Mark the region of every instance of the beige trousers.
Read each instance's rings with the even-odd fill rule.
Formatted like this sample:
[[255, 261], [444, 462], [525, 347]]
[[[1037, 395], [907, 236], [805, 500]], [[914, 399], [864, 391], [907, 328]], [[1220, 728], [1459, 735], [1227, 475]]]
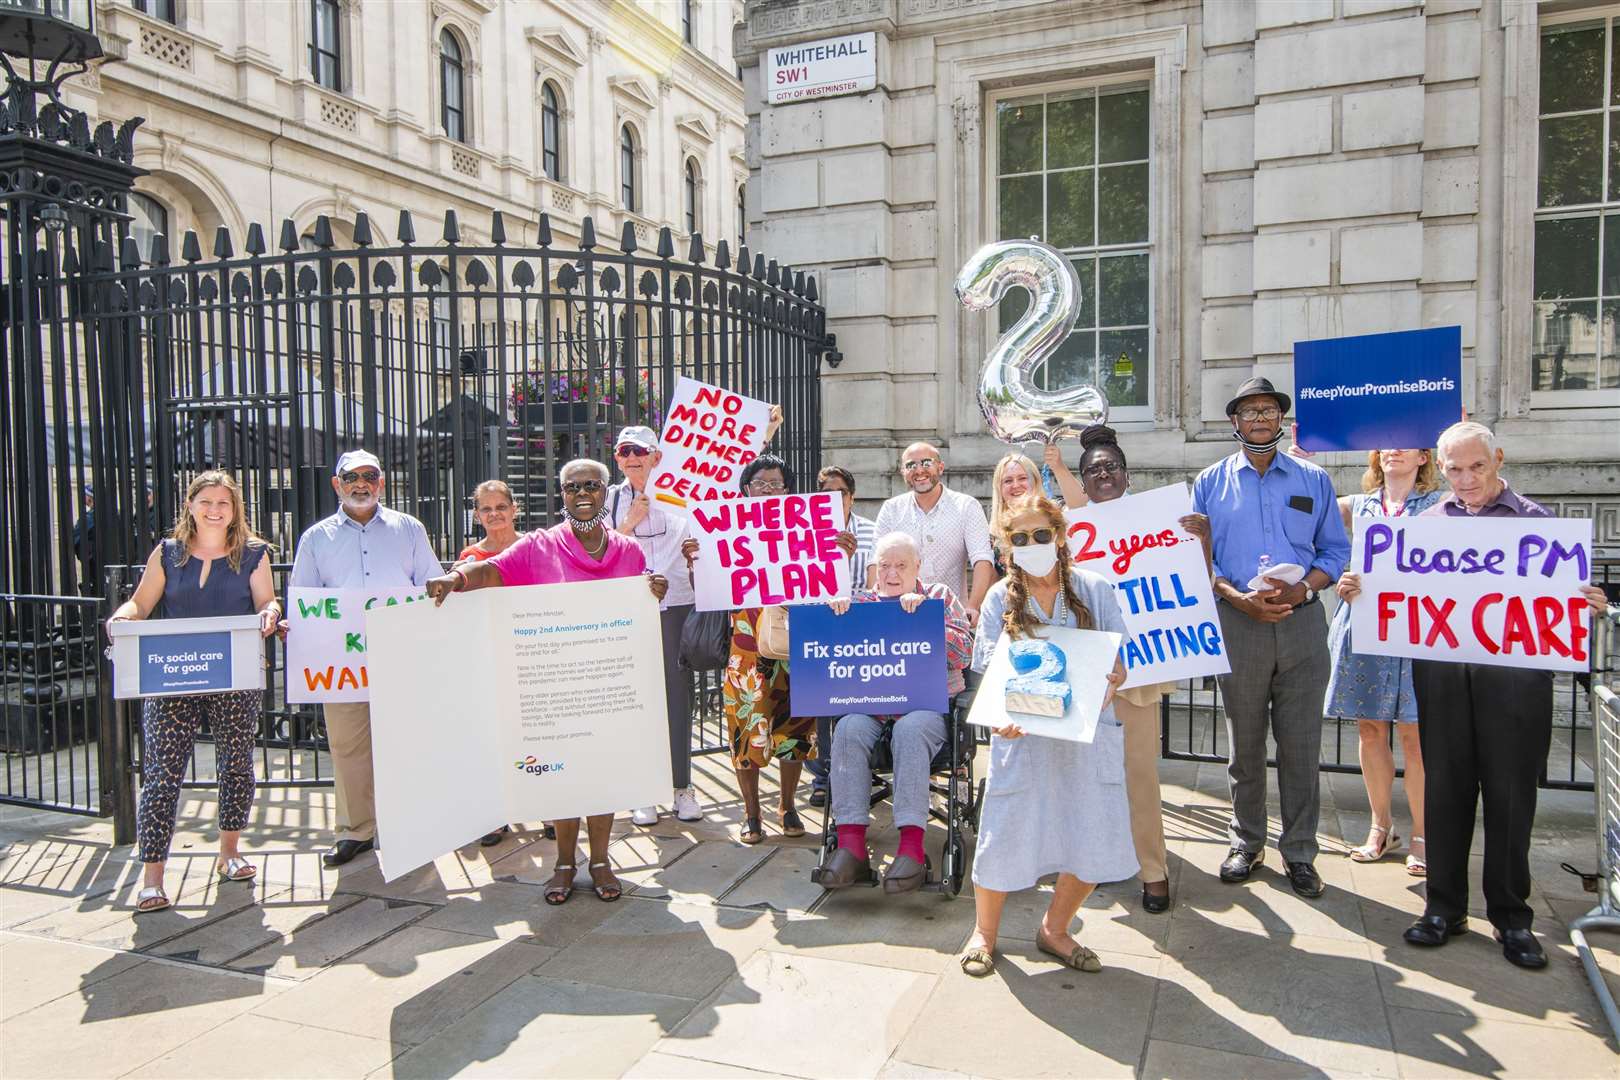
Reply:
[[323, 706], [336, 792], [336, 818], [335, 831], [337, 840], [369, 840], [375, 837], [375, 807], [369, 703], [330, 703]]
[[1113, 700], [1114, 711], [1124, 728], [1124, 753], [1125, 777], [1133, 842], [1140, 867], [1139, 876], [1143, 883], [1167, 881], [1168, 870], [1158, 770], [1160, 743], [1160, 708], [1157, 698], [1151, 705], [1135, 705], [1117, 695]]

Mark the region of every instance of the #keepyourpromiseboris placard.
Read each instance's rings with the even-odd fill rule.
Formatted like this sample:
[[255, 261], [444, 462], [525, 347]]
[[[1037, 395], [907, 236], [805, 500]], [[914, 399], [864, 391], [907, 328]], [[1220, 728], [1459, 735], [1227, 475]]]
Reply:
[[792, 714], [798, 716], [834, 716], [855, 713], [874, 715], [902, 714], [921, 709], [944, 713], [948, 707], [944, 601], [929, 598], [908, 614], [896, 600], [855, 603], [841, 616], [829, 607], [810, 605], [793, 612], [788, 625], [792, 650], [790, 687]]
[[845, 526], [842, 498], [836, 491], [739, 499], [692, 507], [691, 535], [699, 541], [699, 554], [693, 568], [697, 611], [712, 611], [825, 602], [848, 594], [851, 564], [835, 541]]
[[671, 399], [669, 414], [660, 436], [660, 463], [649, 476], [648, 488], [659, 507], [689, 514], [692, 505], [736, 498], [740, 495], [740, 475], [744, 467], [764, 450], [771, 409], [768, 403], [683, 376], [677, 379]]
[[1553, 670], [1586, 671], [1590, 669], [1590, 608], [1579, 587], [1590, 582], [1592, 527], [1587, 519], [1423, 517], [1411, 518], [1357, 518], [1350, 570], [1360, 574], [1361, 591], [1351, 605], [1351, 642], [1357, 653]]

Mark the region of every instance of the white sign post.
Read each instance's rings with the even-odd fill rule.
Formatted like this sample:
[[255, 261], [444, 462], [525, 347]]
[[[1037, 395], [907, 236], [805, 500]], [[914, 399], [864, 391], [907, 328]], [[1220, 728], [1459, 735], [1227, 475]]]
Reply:
[[1120, 634], [1041, 625], [1036, 631], [1041, 639], [1054, 645], [1063, 655], [1065, 667], [1058, 679], [1069, 684], [1071, 698], [1062, 715], [1048, 716], [1009, 711], [1007, 704], [1007, 682], [1016, 676], [1009, 655], [1012, 638], [1005, 634], [998, 640], [973, 700], [968, 719], [970, 724], [993, 729], [1015, 723], [1027, 734], [1088, 743], [1094, 740], [1107, 687], [1107, 678], [1119, 654]]
[[332, 589], [296, 586], [288, 589], [287, 683], [286, 700], [290, 703], [364, 702], [370, 699], [365, 630], [366, 615], [370, 609], [426, 601], [425, 591], [417, 585], [377, 589]]
[[1075, 565], [1106, 578], [1114, 587], [1128, 633], [1124, 645], [1126, 688], [1229, 672], [1209, 572], [1200, 541], [1181, 527], [1178, 520], [1194, 511], [1186, 485], [1179, 483], [1066, 512], [1069, 551]]
[[479, 590], [449, 597], [439, 609], [428, 603], [373, 608], [366, 619], [371, 685], [373, 759], [378, 830], [388, 840], [379, 855], [386, 881], [400, 876], [506, 823], [589, 816], [659, 803], [669, 797], [671, 779], [658, 605], [643, 576], [602, 581]]
[[876, 32], [866, 32], [832, 38], [774, 47], [767, 50], [765, 69], [765, 85], [768, 104], [775, 105], [817, 98], [864, 92], [875, 88], [877, 79]]
[[1590, 670], [1590, 609], [1579, 587], [1590, 582], [1592, 525], [1589, 519], [1420, 517], [1411, 519], [1357, 518], [1350, 570], [1361, 575], [1361, 592], [1351, 604], [1351, 642], [1356, 653], [1528, 668], [1582, 672]]

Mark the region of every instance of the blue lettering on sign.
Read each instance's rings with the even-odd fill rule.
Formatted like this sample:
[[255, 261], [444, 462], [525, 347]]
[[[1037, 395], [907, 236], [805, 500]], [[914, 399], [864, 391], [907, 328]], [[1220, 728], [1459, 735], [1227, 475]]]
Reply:
[[145, 635], [139, 642], [140, 694], [178, 694], [230, 690], [232, 682], [231, 634], [227, 631]]

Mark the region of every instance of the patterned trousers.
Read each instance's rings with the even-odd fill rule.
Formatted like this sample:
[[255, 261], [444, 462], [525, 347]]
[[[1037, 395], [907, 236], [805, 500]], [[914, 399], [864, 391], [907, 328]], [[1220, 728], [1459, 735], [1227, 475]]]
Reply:
[[202, 722], [208, 722], [214, 741], [219, 790], [219, 826], [222, 831], [240, 831], [245, 825], [255, 790], [253, 751], [261, 716], [261, 692], [255, 690], [145, 699], [143, 715], [142, 780], [138, 812], [138, 849], [141, 862], [162, 862], [168, 858], [182, 782], [191, 759], [195, 737]]

